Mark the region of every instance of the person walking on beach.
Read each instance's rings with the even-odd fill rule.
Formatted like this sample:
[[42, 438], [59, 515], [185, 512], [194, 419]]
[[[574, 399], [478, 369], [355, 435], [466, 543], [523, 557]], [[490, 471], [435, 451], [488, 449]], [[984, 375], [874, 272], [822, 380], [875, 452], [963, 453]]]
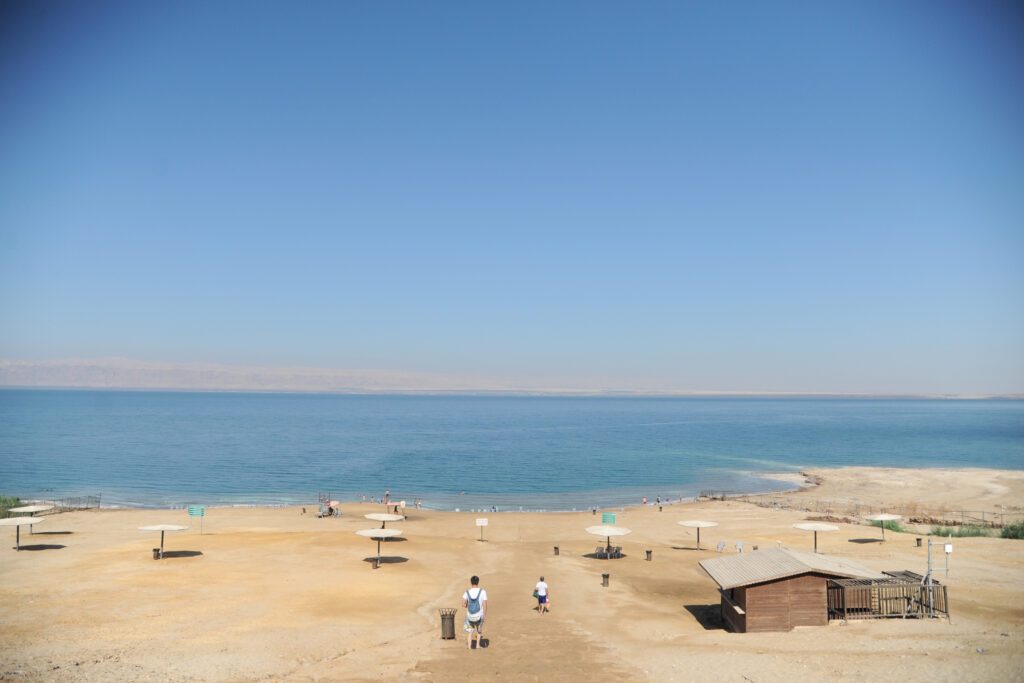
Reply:
[[466, 616], [464, 622], [464, 629], [467, 634], [467, 649], [472, 649], [472, 642], [475, 638], [479, 649], [481, 641], [487, 602], [487, 595], [486, 590], [479, 586], [479, 577], [474, 575], [471, 579], [471, 585], [463, 594], [463, 605], [466, 610]]
[[544, 576], [540, 576], [539, 580], [535, 587], [535, 594], [537, 598], [537, 610], [539, 614], [543, 614], [549, 611], [548, 605], [549, 603], [549, 586], [545, 581]]

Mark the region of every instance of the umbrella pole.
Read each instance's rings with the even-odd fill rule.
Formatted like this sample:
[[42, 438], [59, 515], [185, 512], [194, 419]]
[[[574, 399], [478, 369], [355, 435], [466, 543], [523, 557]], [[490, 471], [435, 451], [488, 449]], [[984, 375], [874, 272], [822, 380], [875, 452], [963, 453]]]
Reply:
[[700, 550], [700, 527], [697, 527], [697, 549]]
[[164, 541], [165, 531], [161, 531], [160, 555], [162, 559], [164, 553]]
[[380, 564], [380, 553], [381, 539], [378, 538], [377, 541], [378, 546], [376, 563], [374, 569], [379, 568]]
[[16, 550], [20, 552], [20, 526], [16, 526]]
[[817, 553], [817, 531], [813, 531], [814, 537], [814, 552]]

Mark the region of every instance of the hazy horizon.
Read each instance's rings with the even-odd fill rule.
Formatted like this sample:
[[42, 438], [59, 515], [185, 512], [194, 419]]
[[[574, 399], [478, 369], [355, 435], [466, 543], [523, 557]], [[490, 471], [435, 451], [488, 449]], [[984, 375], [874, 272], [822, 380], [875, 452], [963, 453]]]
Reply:
[[802, 391], [781, 391], [736, 388], [720, 389], [638, 385], [554, 384], [537, 380], [403, 372], [383, 369], [353, 369], [294, 367], [262, 367], [200, 363], [177, 364], [123, 359], [69, 359], [50, 361], [14, 361], [0, 358], [0, 388], [79, 389], [295, 393], [425, 393], [574, 395], [657, 396], [845, 397], [942, 398], [1024, 398], [1024, 393], [937, 392], [933, 393], [864, 391], [854, 392], [812, 390]]
[[868, 2], [739, 4], [570, 2], [553, 5], [334, 3], [75, 3], [5, 2], [0, 13], [0, 358], [42, 365], [73, 359], [151, 359], [170, 382], [196, 364], [222, 368], [220, 382], [242, 383], [235, 368], [255, 368], [281, 383], [283, 368], [307, 368], [301, 382], [612, 391], [957, 395], [1024, 393], [1024, 11], [1019, 3]]

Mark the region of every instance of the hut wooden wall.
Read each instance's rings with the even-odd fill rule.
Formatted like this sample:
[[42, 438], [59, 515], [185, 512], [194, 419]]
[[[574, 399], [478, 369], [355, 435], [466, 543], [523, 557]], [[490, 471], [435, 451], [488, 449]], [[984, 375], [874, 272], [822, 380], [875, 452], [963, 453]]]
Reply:
[[828, 625], [826, 577], [811, 573], [747, 587], [745, 594], [746, 632], [769, 631], [786, 631], [798, 626]]
[[746, 614], [738, 612], [733, 605], [737, 606], [745, 612], [745, 588], [740, 587], [735, 589], [725, 591], [721, 591], [721, 615], [726, 628], [728, 630], [739, 633], [746, 632], [747, 628], [746, 623]]

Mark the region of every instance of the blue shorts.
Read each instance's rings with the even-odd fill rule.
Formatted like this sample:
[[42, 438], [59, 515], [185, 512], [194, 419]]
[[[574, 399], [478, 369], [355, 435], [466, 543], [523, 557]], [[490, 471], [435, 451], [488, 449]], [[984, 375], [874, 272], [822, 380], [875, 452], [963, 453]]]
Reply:
[[538, 604], [546, 604], [547, 602], [547, 595], [539, 595], [538, 598]]

